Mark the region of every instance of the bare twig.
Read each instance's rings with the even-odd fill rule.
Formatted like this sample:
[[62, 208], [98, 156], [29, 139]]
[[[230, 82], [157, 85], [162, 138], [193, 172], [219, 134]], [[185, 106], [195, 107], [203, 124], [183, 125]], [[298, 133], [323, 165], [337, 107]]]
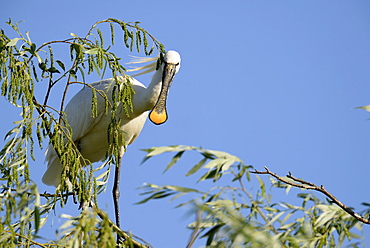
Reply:
[[272, 172], [265, 166], [266, 167], [264, 167], [266, 171], [260, 171], [256, 170], [254, 171], [250, 171], [251, 173], [258, 174], [267, 174], [272, 176], [278, 180], [292, 186], [300, 188], [309, 189], [321, 192], [325, 195], [337, 205], [341, 208], [346, 212], [361, 222], [365, 224], [370, 224], [370, 220], [363, 217], [359, 214], [355, 212], [344, 204], [324, 188], [324, 185], [318, 186], [310, 182], [305, 181], [301, 179], [299, 179], [293, 176], [291, 172], [287, 175], [288, 178], [294, 181], [294, 182], [285, 179]]

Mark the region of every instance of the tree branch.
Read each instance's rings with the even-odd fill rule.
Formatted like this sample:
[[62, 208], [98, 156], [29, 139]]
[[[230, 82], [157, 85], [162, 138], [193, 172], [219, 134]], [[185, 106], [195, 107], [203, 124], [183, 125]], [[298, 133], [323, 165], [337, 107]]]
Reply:
[[264, 167], [266, 171], [260, 171], [256, 170], [254, 171], [250, 171], [250, 173], [259, 174], [268, 174], [272, 176], [278, 180], [292, 186], [300, 188], [309, 189], [321, 192], [325, 195], [337, 205], [341, 208], [346, 212], [355, 218], [359, 221], [366, 224], [370, 224], [370, 220], [363, 217], [359, 214], [355, 212], [344, 204], [324, 188], [324, 185], [318, 186], [310, 182], [305, 181], [301, 179], [299, 179], [293, 176], [291, 172], [287, 175], [288, 178], [294, 181], [294, 182], [285, 179], [272, 172], [265, 166], [266, 167]]
[[[6, 232], [10, 234], [14, 234], [19, 237], [23, 239], [27, 240], [27, 242], [32, 243], [34, 245], [41, 246], [39, 247], [45, 248], [49, 247], [49, 244], [44, 244], [37, 242], [32, 239], [28, 237], [15, 232], [15, 233], [8, 230], [4, 230], [4, 232]], [[30, 244], [17, 243], [19, 244], [16, 244], [20, 246], [23, 245], [26, 247], [26, 246]]]

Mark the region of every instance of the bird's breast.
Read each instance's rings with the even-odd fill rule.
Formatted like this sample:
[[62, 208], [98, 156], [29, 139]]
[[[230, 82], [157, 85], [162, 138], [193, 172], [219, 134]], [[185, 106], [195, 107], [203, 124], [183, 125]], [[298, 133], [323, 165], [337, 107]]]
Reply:
[[[96, 162], [102, 160], [106, 157], [107, 153], [108, 145], [108, 134], [109, 118], [103, 118], [102, 122], [105, 121], [108, 123], [100, 123], [91, 129], [92, 130], [78, 141], [78, 145], [81, 153], [85, 159], [87, 159], [91, 162]], [[132, 119], [122, 119], [121, 121], [120, 130], [123, 131], [125, 144], [121, 145], [125, 147], [133, 142], [139, 135], [144, 125], [148, 115], [148, 112], [145, 112], [140, 115]], [[124, 150], [122, 148], [122, 156]]]

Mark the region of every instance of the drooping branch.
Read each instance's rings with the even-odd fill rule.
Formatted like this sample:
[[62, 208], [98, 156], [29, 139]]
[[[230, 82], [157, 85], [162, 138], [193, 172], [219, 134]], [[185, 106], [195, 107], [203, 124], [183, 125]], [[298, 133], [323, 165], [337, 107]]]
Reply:
[[[105, 219], [107, 219], [110, 225], [115, 232], [120, 236], [124, 238], [129, 245], [133, 245], [129, 247], [140, 248], [147, 248], [152, 247], [151, 245], [146, 242], [145, 243], [147, 244], [143, 244], [139, 242], [132, 238], [132, 236], [121, 229], [111, 221], [109, 217], [93, 203], [91, 203], [92, 208], [102, 220]], [[117, 242], [119, 241], [118, 239]]]
[[290, 181], [283, 178], [272, 172], [265, 166], [265, 171], [260, 171], [256, 170], [254, 171], [250, 171], [251, 173], [258, 174], [267, 174], [272, 176], [278, 180], [294, 187], [295, 187], [314, 190], [322, 193], [325, 195], [337, 205], [341, 208], [346, 212], [361, 222], [365, 224], [370, 224], [370, 220], [353, 211], [352, 209], [344, 204], [338, 199], [324, 188], [324, 185], [318, 186], [310, 182], [294, 177], [290, 171], [287, 177], [294, 181]]

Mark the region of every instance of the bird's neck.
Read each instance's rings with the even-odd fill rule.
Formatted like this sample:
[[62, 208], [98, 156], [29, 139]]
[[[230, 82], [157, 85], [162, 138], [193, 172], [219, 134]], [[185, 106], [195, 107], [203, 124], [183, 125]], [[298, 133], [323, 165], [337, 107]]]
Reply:
[[146, 99], [148, 100], [147, 105], [147, 110], [151, 110], [154, 106], [156, 103], [160, 94], [161, 89], [162, 85], [162, 77], [163, 69], [161, 68], [159, 68], [155, 73], [152, 78], [151, 82], [146, 90]]
[[143, 113], [152, 109], [156, 103], [158, 99], [161, 90], [162, 84], [162, 73], [163, 69], [159, 68], [154, 74], [152, 78], [151, 82], [147, 88], [143, 85], [141, 83], [135, 87], [136, 95], [135, 93], [133, 97], [133, 101], [134, 115], [139, 115]]

